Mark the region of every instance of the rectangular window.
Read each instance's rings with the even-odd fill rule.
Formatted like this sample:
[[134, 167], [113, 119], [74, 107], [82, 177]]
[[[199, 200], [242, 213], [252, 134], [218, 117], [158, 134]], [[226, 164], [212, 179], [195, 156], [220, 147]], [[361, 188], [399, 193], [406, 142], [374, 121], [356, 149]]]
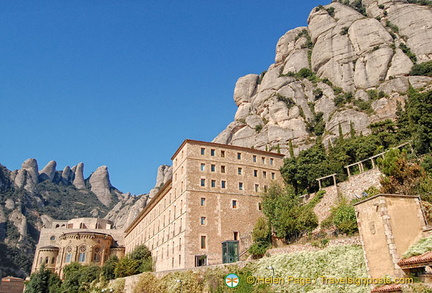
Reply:
[[201, 206], [205, 206], [206, 199], [205, 198], [201, 198], [200, 203]]
[[81, 262], [85, 262], [86, 254], [87, 253], [79, 253], [79, 257], [78, 261]]
[[262, 157], [262, 163], [265, 164], [266, 160], [265, 161], [265, 157]]
[[225, 157], [225, 151], [223, 149], [221, 152], [221, 157]]
[[211, 156], [215, 156], [215, 149], [211, 149]]
[[273, 171], [271, 174], [271, 179], [274, 180], [275, 178], [275, 174]]
[[266, 185], [264, 185], [264, 191], [267, 192], [268, 188], [268, 186]]
[[235, 234], [233, 236], [233, 240], [239, 240], [239, 232], [236, 231], [232, 234]]
[[255, 184], [255, 192], [258, 192], [259, 186], [259, 184]]
[[225, 173], [225, 166], [222, 165], [221, 168], [221, 173]]
[[239, 190], [243, 190], [243, 183], [241, 182], [239, 182]]
[[263, 178], [266, 178], [266, 171], [263, 171]]
[[205, 249], [206, 247], [206, 236], [201, 236], [200, 239], [201, 240], [200, 242], [201, 246], [200, 244], [201, 249]]
[[241, 153], [237, 153], [237, 159], [240, 160], [241, 160]]
[[205, 171], [205, 165], [203, 162], [200, 166], [200, 170], [203, 171]]
[[70, 263], [71, 262], [71, 258], [72, 254], [71, 253], [67, 253], [65, 259], [65, 263]]
[[201, 217], [200, 219], [200, 223], [201, 225], [205, 225], [206, 223], [206, 217]]
[[253, 155], [253, 162], [256, 162], [257, 160], [257, 159], [256, 155]]
[[216, 180], [211, 180], [211, 187], [215, 187], [216, 185]]
[[232, 208], [236, 209], [238, 207], [237, 200], [232, 200]]
[[205, 186], [205, 179], [201, 179], [201, 183], [200, 184], [201, 186]]
[[257, 177], [258, 171], [256, 170], [253, 171], [254, 177]]
[[205, 148], [201, 148], [201, 155], [205, 155]]
[[273, 165], [274, 160], [272, 159], [274, 158], [270, 158], [270, 165]]
[[238, 168], [238, 175], [242, 175], [242, 168]]
[[258, 203], [258, 210], [260, 210], [261, 212], [262, 208], [262, 204], [260, 203]]
[[221, 188], [226, 188], [226, 181], [221, 181]]
[[215, 165], [211, 165], [211, 172], [215, 172], [216, 166]]

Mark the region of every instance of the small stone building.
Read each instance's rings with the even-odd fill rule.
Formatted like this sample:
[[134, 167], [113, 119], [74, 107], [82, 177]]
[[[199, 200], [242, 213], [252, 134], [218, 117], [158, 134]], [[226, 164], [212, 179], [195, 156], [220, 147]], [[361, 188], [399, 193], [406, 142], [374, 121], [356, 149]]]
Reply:
[[156, 271], [185, 268], [236, 261], [252, 244], [251, 233], [258, 218], [263, 215], [261, 208], [261, 194], [274, 182], [283, 183], [279, 169], [283, 166], [283, 155], [275, 153], [229, 145], [190, 140], [185, 140], [172, 157], [173, 165], [173, 178], [166, 183], [125, 231], [126, 253], [130, 252], [138, 245], [145, 244], [152, 253]]
[[120, 258], [124, 256], [124, 230], [112, 229], [112, 223], [105, 219], [91, 218], [79, 218], [66, 221], [53, 221], [50, 227], [46, 227], [42, 228], [39, 239], [32, 268], [32, 273], [38, 270], [42, 263], [45, 267], [56, 273], [61, 277], [63, 276], [63, 268], [72, 262], [78, 262], [84, 265], [94, 264], [102, 266], [107, 259], [112, 255], [116, 255]]
[[355, 208], [358, 226], [361, 239], [365, 255], [368, 273], [371, 278], [380, 278], [384, 276], [399, 277], [406, 277], [398, 262], [402, 259], [402, 255], [415, 243], [424, 236], [423, 232], [426, 228], [426, 224], [423, 213], [420, 198], [416, 196], [388, 194], [380, 194], [354, 204]]
[[20, 278], [12, 277], [8, 276], [10, 277], [5, 277], [1, 279], [0, 284], [0, 293], [22, 293], [24, 288], [24, 280]]

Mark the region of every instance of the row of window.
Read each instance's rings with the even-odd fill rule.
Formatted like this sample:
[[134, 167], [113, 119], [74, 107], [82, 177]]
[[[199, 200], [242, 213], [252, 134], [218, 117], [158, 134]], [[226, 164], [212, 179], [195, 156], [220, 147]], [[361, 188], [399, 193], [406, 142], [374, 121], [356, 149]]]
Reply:
[[[216, 150], [214, 149], [210, 149], [210, 156], [216, 156]], [[238, 160], [241, 160], [242, 158], [242, 153], [238, 151], [236, 156]], [[261, 161], [264, 165], [265, 164], [267, 163], [267, 158], [263, 156], [262, 158], [261, 156]], [[206, 150], [205, 148], [201, 148], [200, 153], [201, 155], [205, 155], [206, 154]], [[259, 161], [258, 160], [257, 155], [253, 155], [252, 157], [252, 161], [255, 162]], [[220, 157], [223, 158], [225, 157], [225, 152], [226, 151], [222, 150], [220, 152]], [[273, 158], [269, 158], [269, 164], [272, 165], [274, 164], [274, 160]]]
[[[225, 180], [221, 180], [220, 183], [220, 187], [223, 189], [225, 189], [227, 185], [227, 183]], [[210, 187], [215, 188], [217, 184], [216, 181], [216, 180], [211, 179], [210, 182]], [[238, 190], [243, 191], [244, 189], [244, 184], [243, 182], [239, 182], [238, 185]], [[206, 185], [206, 179], [202, 178], [200, 180], [200, 186], [205, 187]], [[255, 192], [259, 192], [259, 184], [255, 184], [254, 186], [254, 190]], [[267, 191], [268, 187], [267, 185], [264, 185], [264, 191]]]
[[[242, 175], [244, 174], [242, 166], [237, 168], [237, 173], [238, 175]], [[205, 163], [201, 163], [200, 166], [200, 171], [205, 171], [206, 167], [206, 165]], [[210, 171], [212, 172], [216, 172], [216, 165], [212, 164], [210, 166]], [[220, 167], [220, 172], [222, 173], [226, 173], [226, 166], [222, 165]], [[258, 177], [259, 171], [257, 170], [253, 170], [253, 175], [254, 177]], [[267, 171], [262, 171], [262, 178], [267, 178]], [[271, 172], [271, 179], [274, 180], [275, 178], [275, 172]]]

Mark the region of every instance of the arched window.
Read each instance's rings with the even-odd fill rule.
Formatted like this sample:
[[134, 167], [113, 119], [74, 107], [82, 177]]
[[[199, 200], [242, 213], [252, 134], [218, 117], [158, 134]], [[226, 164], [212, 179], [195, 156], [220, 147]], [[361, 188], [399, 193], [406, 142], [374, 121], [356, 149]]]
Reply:
[[83, 245], [79, 247], [79, 253], [78, 262], [85, 262], [86, 256], [86, 247], [87, 246]]
[[49, 260], [49, 258], [47, 256], [45, 259], [45, 264], [48, 264]]
[[99, 247], [95, 247], [94, 249], [93, 258], [93, 262], [97, 262], [97, 263], [101, 261], [101, 248]]
[[72, 249], [71, 247], [67, 247], [66, 250], [65, 259], [65, 263], [69, 263], [71, 262], [72, 254]]

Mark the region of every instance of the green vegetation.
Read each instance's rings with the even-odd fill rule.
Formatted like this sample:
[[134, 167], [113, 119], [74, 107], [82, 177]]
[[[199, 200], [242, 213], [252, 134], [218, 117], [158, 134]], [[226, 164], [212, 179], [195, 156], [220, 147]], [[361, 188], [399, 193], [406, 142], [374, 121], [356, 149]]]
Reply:
[[31, 276], [30, 281], [26, 284], [26, 288], [24, 293], [60, 293], [61, 280], [59, 279], [58, 275], [45, 268], [43, 265], [39, 270]]
[[332, 17], [336, 16], [335, 15], [335, 9], [332, 7], [330, 7], [326, 9], [327, 13]]
[[[243, 267], [232, 265], [221, 268], [211, 268], [201, 271], [185, 271], [168, 273], [163, 278], [158, 278], [149, 273], [142, 274], [139, 281], [133, 290], [134, 293], [151, 293], [188, 292], [193, 293], [208, 292], [217, 293], [228, 292], [251, 293], [291, 292], [295, 293], [306, 292], [349, 292], [358, 293], [369, 292], [369, 288], [365, 286], [348, 285], [344, 284], [336, 285], [323, 285], [319, 276], [335, 277], [340, 278], [354, 276], [360, 278], [367, 276], [362, 247], [355, 245], [333, 246], [315, 252], [304, 252], [278, 255], [261, 259], [247, 264]], [[273, 277], [273, 271], [268, 269], [271, 265], [274, 269], [274, 277], [286, 279], [288, 276], [317, 278], [317, 283], [302, 286], [293, 282], [281, 284], [248, 284], [247, 278], [255, 277]], [[225, 285], [224, 278], [228, 273], [236, 273], [240, 278], [238, 287], [230, 289]]]
[[278, 101], [281, 101], [285, 103], [288, 109], [291, 109], [295, 104], [295, 103], [292, 98], [283, 96], [281, 94], [277, 93], [276, 96]]
[[124, 277], [144, 272], [148, 271], [152, 271], [152, 260], [151, 253], [145, 245], [138, 245], [133, 251], [117, 262], [114, 270], [115, 278]]
[[428, 0], [407, 0], [408, 3], [411, 3], [421, 5], [428, 6], [432, 7], [432, 1]]
[[415, 65], [417, 61], [417, 58], [415, 54], [411, 52], [410, 48], [407, 45], [403, 43], [402, 42], [399, 46], [399, 47], [410, 59]]
[[269, 223], [265, 217], [260, 217], [257, 221], [253, 230], [252, 235], [253, 243], [249, 249], [249, 253], [251, 253], [254, 258], [261, 257], [264, 255], [267, 249], [271, 243], [271, 232]]
[[409, 248], [403, 255], [402, 258], [408, 258], [412, 256], [415, 256], [420, 255], [432, 250], [432, 237], [428, 237], [420, 240]]
[[259, 124], [255, 126], [255, 130], [257, 133], [261, 132], [262, 128], [263, 130], [263, 125], [261, 124]]
[[340, 32], [340, 35], [344, 35], [348, 34], [349, 27], [343, 27]]
[[429, 61], [418, 64], [415, 64], [412, 68], [410, 75], [423, 76], [428, 76], [432, 77], [432, 61]]
[[356, 219], [354, 207], [344, 198], [342, 198], [337, 206], [332, 207], [330, 216], [321, 223], [321, 227], [325, 229], [326, 228], [330, 228], [334, 226], [337, 230], [339, 232], [347, 235], [351, 235], [358, 232], [357, 220]]

